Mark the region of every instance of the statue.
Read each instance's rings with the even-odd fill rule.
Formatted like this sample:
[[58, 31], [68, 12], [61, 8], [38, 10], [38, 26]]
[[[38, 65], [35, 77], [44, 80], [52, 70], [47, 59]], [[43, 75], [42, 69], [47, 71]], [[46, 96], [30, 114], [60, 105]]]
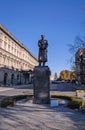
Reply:
[[41, 39], [38, 41], [39, 53], [38, 59], [39, 65], [34, 67], [33, 76], [34, 76], [33, 79], [34, 95], [34, 97], [33, 102], [37, 104], [49, 104], [50, 102], [50, 74], [51, 74], [50, 70], [48, 66], [45, 66], [45, 62], [47, 62], [47, 53], [48, 41], [44, 39], [44, 35], [41, 35]]
[[[44, 35], [41, 35], [41, 40], [38, 41], [39, 50], [39, 54], [38, 58], [39, 66], [45, 66], [45, 62], [47, 62], [47, 53], [48, 41], [44, 39]], [[43, 64], [42, 65], [42, 63], [43, 63]]]

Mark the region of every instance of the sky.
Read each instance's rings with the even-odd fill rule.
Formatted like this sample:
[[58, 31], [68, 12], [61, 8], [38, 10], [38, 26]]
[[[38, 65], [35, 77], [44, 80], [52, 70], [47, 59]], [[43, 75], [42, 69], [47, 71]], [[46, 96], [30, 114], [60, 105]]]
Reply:
[[38, 45], [38, 41], [39, 39], [40, 41], [42, 33], [44, 35], [46, 40], [48, 40], [48, 62], [45, 64], [49, 66], [49, 67], [51, 71], [51, 75], [55, 75], [55, 71], [59, 76], [59, 73], [63, 70], [68, 69], [66, 70], [71, 70], [71, 66], [70, 61], [71, 55], [69, 51], [69, 44], [73, 44], [77, 35], [81, 35], [85, 33], [84, 23], [85, 21], [85, 14], [84, 10], [85, 4], [85, 0], [0, 0], [0, 23], [4, 25], [20, 42], [24, 44], [35, 57], [38, 57], [38, 50], [39, 52]]

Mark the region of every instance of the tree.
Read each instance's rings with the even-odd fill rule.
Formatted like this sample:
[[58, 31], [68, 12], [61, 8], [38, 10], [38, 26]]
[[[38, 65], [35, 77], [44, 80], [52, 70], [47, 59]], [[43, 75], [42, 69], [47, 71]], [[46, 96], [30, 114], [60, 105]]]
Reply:
[[71, 60], [70, 58], [70, 62], [72, 65], [71, 64], [72, 70], [75, 70], [75, 62], [74, 64], [75, 58], [75, 54], [78, 50], [80, 48], [85, 48], [85, 38], [83, 37], [81, 38], [80, 36], [76, 36], [75, 39], [74, 43], [73, 44], [69, 44], [69, 50], [72, 55]]
[[73, 46], [72, 44], [69, 44], [69, 49], [71, 53], [71, 54], [75, 55], [75, 54], [78, 50], [80, 48], [85, 48], [85, 38], [81, 38], [80, 36], [76, 36]]
[[55, 73], [54, 78], [54, 80], [57, 80], [57, 73]]
[[60, 72], [60, 76], [61, 80], [70, 80], [70, 73], [72, 73], [68, 70], [63, 70]]

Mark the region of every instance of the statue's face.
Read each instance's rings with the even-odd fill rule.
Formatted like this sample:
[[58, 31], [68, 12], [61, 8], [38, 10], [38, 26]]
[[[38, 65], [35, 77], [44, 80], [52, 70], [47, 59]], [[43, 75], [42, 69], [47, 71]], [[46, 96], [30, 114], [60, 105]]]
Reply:
[[44, 35], [41, 35], [42, 39], [44, 39]]

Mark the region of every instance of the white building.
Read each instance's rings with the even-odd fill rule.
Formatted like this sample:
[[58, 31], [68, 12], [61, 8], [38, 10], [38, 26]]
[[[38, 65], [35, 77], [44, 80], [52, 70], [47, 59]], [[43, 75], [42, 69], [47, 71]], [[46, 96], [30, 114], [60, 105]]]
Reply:
[[0, 24], [0, 84], [8, 85], [15, 84], [13, 85], [18, 84], [26, 84], [30, 82], [31, 78], [31, 73], [34, 67], [38, 65], [38, 61], [37, 60], [28, 49], [9, 32], [4, 26]]

